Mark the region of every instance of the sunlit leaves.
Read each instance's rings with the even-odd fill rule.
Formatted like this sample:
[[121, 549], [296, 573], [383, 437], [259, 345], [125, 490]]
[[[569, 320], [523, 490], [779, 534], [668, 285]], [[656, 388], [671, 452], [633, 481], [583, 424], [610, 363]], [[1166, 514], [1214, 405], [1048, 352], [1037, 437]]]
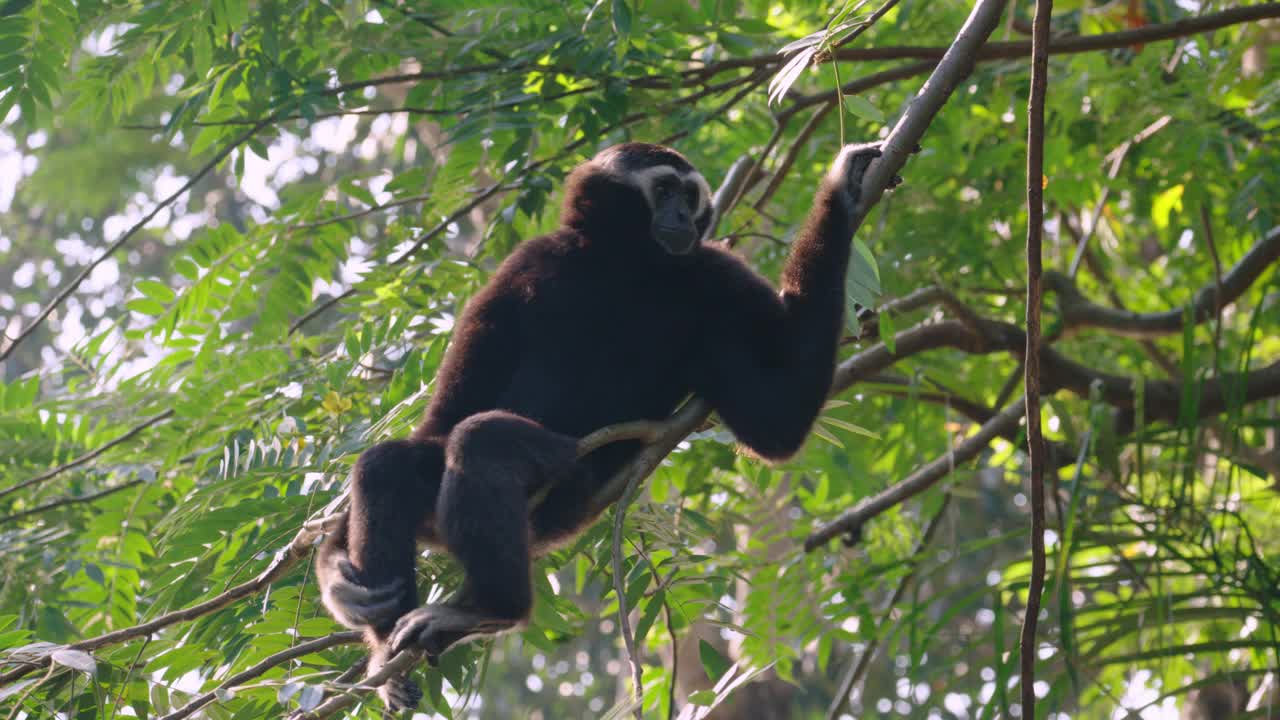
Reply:
[[1171, 213], [1182, 210], [1182, 200], [1185, 188], [1184, 184], [1178, 184], [1170, 187], [1157, 195], [1152, 202], [1151, 217], [1157, 228], [1163, 229], [1169, 226]]
[[[742, 154], [762, 162], [763, 176], [720, 227], [751, 266], [775, 279], [841, 137], [831, 113], [799, 137], [814, 108], [798, 112], [762, 158], [778, 118], [801, 93], [831, 92], [828, 54], [877, 3], [600, 2], [578, 6], [449, 0], [423, 5], [248, 2], [74, 3], [33, 0], [0, 22], [0, 105], [26, 103], [12, 141], [33, 169], [4, 212], [0, 317], [20, 323], [80, 266], [60, 256], [66, 244], [98, 251], [120, 221], [150, 204], [163, 180], [185, 176], [259, 117], [280, 116], [118, 254], [119, 280], [76, 292], [0, 383], [0, 489], [85, 455], [164, 409], [175, 417], [36, 487], [1, 498], [7, 513], [141, 479], [130, 491], [41, 513], [4, 527], [0, 648], [92, 637], [204, 600], [260, 570], [304, 518], [334, 498], [359, 453], [377, 440], [405, 437], [420, 418], [459, 310], [519, 242], [555, 227], [565, 173], [604, 144], [671, 137], [713, 182]], [[750, 667], [778, 666], [763, 682], [796, 682], [796, 715], [821, 715], [855, 644], [883, 643], [853, 716], [872, 716], [881, 698], [926, 714], [945, 692], [972, 698], [969, 714], [1007, 712], [1026, 556], [1021, 439], [1017, 433], [947, 476], [953, 504], [932, 544], [915, 550], [942, 493], [928, 490], [871, 522], [859, 547], [801, 556], [796, 544], [810, 528], [938, 459], [1020, 389], [1015, 356], [947, 345], [895, 362], [826, 406], [801, 454], [774, 468], [741, 453], [723, 422], [701, 430], [667, 459], [627, 517], [623, 589], [644, 654], [645, 716], [666, 717], [671, 650], [712, 685], [677, 688], [677, 706], [732, 705]], [[1151, 346], [1084, 332], [1054, 341], [1063, 358], [1133, 381], [1135, 443], [1117, 431], [1129, 418], [1082, 422], [1088, 401], [1058, 392], [1053, 439], [1071, 454], [1093, 433], [1081, 470], [1058, 474], [1066, 521], [1055, 551], [1047, 673], [1058, 712], [1073, 712], [1067, 657], [1080, 674], [1082, 712], [1109, 711], [1136, 666], [1171, 690], [1228, 674], [1268, 668], [1264, 604], [1277, 573], [1264, 551], [1277, 513], [1265, 467], [1244, 462], [1244, 449], [1266, 447], [1274, 421], [1254, 408], [1233, 406], [1217, 428], [1171, 431], [1144, 416], [1148, 384], [1166, 372], [1151, 356], [1169, 356], [1179, 376], [1197, 383], [1214, 373], [1206, 326], [1188, 323], [1183, 337], [1156, 338]], [[1276, 151], [1255, 136], [1275, 98], [1268, 77], [1240, 80], [1237, 52], [1193, 53], [1151, 43], [1144, 52], [1056, 55], [1047, 146], [1053, 269], [1064, 270], [1104, 186], [1110, 191], [1077, 278], [1085, 295], [1145, 312], [1179, 307], [1213, 279], [1198, 211], [1206, 203], [1222, 260], [1228, 267], [1275, 218]], [[959, 322], [941, 303], [877, 316], [878, 334], [856, 326], [857, 315], [931, 283], [945, 286], [986, 318], [1015, 325], [1021, 318], [1025, 67], [1015, 60], [979, 64], [903, 170], [906, 182], [859, 231], [850, 263], [841, 358], [882, 359], [910, 349], [916, 325]], [[603, 716], [588, 703], [616, 696], [608, 663], [620, 657], [607, 522], [537, 564], [535, 615], [524, 633], [460, 649], [420, 675], [430, 706], [442, 714], [478, 695], [485, 708], [538, 708], [548, 717]], [[0, 688], [0, 705], [29, 692], [27, 714], [55, 708], [85, 717], [154, 716], [187, 703], [190, 681], [203, 690], [293, 644], [337, 628], [317, 604], [314, 575], [304, 561], [266, 592], [134, 643], [94, 650], [95, 678], [64, 663], [51, 681]], [[315, 702], [362, 651], [340, 645], [216, 695], [210, 718], [272, 717]], [[1224, 312], [1222, 367], [1239, 368], [1276, 353], [1272, 288], [1259, 286]], [[858, 41], [858, 48], [945, 44], [967, 8], [903, 3]], [[867, 139], [905, 108], [920, 84], [910, 80], [842, 98], [851, 140]], [[422, 598], [457, 588], [458, 569], [435, 552], [419, 560]], [[1054, 18], [1064, 33], [1092, 32], [1115, 22], [1110, 11], [1081, 16], [1076, 9]], [[406, 255], [432, 229], [494, 182], [506, 187]], [[709, 78], [727, 89], [686, 101], [706, 87], [701, 74], [721, 60], [747, 63]], [[778, 192], [757, 205], [758, 194], [786, 156], [794, 160]], [[845, 81], [890, 67], [886, 61], [841, 63]], [[335, 88], [399, 75], [423, 76], [339, 93]], [[1220, 50], [1240, 36], [1233, 29], [1195, 43]], [[63, 326], [85, 329], [78, 342], [51, 341]], [[8, 279], [30, 259], [30, 288]], [[908, 592], [891, 608], [884, 601], [909, 576]], [[1242, 643], [1222, 654], [1204, 649], [1204, 641]], [[1177, 118], [1133, 141], [1162, 117]]]

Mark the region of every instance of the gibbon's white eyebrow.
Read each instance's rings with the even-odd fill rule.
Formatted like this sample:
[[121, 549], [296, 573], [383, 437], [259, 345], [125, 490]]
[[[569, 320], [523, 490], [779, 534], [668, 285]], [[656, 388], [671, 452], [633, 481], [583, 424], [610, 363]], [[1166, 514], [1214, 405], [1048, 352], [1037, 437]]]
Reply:
[[696, 171], [682, 173], [671, 167], [662, 165], [626, 173], [619, 173], [609, 165], [605, 165], [606, 169], [616, 177], [638, 189], [643, 193], [650, 208], [654, 207], [653, 188], [658, 180], [665, 177], [672, 177], [682, 182], [691, 180], [699, 187], [697, 207], [691, 209], [694, 217], [699, 217], [710, 204], [710, 188], [708, 183], [702, 175]]

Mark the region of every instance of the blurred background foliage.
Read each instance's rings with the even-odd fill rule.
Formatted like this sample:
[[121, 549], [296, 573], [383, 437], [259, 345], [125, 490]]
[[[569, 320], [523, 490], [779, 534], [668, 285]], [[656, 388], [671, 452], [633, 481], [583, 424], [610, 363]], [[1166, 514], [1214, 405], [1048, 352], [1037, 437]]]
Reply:
[[[674, 143], [715, 183], [738, 156], [761, 162], [762, 171], [718, 231], [764, 273], [775, 278], [820, 176], [842, 142], [884, 136], [969, 12], [968, 3], [902, 0], [857, 38], [784, 79], [785, 96], [769, 101], [787, 43], [866, 18], [880, 3], [833, 5], [794, 0], [386, 1], [248, 0], [9, 0], [0, 6], [0, 327], [11, 339], [0, 374], [0, 671], [21, 666], [19, 649], [35, 642], [76, 643], [210, 598], [261, 570], [307, 518], [335, 497], [361, 448], [406, 433], [422, 412], [456, 312], [518, 241], [556, 227], [560, 182], [572, 167], [615, 141]], [[699, 433], [670, 456], [628, 514], [624, 585], [644, 660], [646, 716], [737, 717], [1018, 717], [1016, 641], [1028, 572], [1024, 438], [1002, 438], [931, 490], [875, 519], [855, 548], [800, 549], [814, 526], [903, 478], [974, 431], [975, 409], [996, 410], [1021, 391], [1015, 354], [942, 348], [910, 355], [833, 401], [801, 456], [772, 469], [737, 454], [722, 428]], [[1277, 399], [1234, 392], [1225, 413], [1199, 418], [1195, 388], [1280, 359], [1280, 290], [1272, 256], [1251, 286], [1208, 320], [1142, 339], [1066, 326], [1051, 293], [1045, 323], [1057, 351], [1089, 368], [1143, 383], [1172, 379], [1183, 389], [1178, 422], [1136, 422], [1123, 434], [1105, 400], [1059, 391], [1046, 405], [1046, 430], [1068, 460], [1051, 479], [1049, 577], [1040, 654], [1040, 717], [1279, 717], [1280, 603]], [[1071, 275], [1089, 300], [1141, 312], [1181, 309], [1276, 227], [1280, 195], [1280, 26], [1273, 20], [1051, 57], [1046, 133], [1047, 267]], [[884, 198], [860, 234], [879, 268], [852, 295], [873, 307], [936, 283], [983, 317], [1018, 324], [1023, 315], [1026, 56], [984, 58], [934, 121], [899, 190]], [[341, 630], [321, 609], [310, 562], [304, 559], [263, 593], [143, 637], [76, 654], [0, 689], [7, 717], [164, 717], [218, 687], [199, 717], [256, 719], [314, 705], [363, 653], [350, 639], [227, 685], [227, 679], [290, 647]], [[628, 697], [628, 660], [619, 638], [607, 521], [539, 564], [537, 612], [528, 631], [450, 652], [439, 669], [421, 669], [429, 717], [599, 718]], [[1052, 26], [1058, 41], [1156, 26], [1252, 3], [1059, 0]], [[851, 328], [848, 356], [945, 312], [932, 305]], [[424, 597], [455, 586], [458, 573], [445, 557], [420, 562]], [[1032, 3], [1017, 1], [992, 40], [1026, 42]], [[836, 78], [862, 86], [834, 113]], [[41, 309], [83, 272], [84, 278], [40, 323]], [[373, 698], [352, 715], [378, 717]]]

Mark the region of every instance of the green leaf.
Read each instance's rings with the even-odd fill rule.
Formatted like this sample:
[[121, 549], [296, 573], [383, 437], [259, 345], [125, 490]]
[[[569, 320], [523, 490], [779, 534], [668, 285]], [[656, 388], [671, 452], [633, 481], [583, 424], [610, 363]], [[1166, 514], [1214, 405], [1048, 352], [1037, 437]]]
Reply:
[[715, 691], [708, 689], [704, 689], [690, 693], [687, 699], [690, 704], [707, 707], [715, 703], [717, 695]]
[[855, 237], [846, 278], [846, 321], [855, 334], [860, 331], [860, 324], [858, 320], [858, 312], [860, 308], [871, 308], [876, 306], [881, 291], [879, 273], [875, 259], [865, 244]]
[[612, 23], [615, 34], [625, 36], [630, 35], [632, 19], [631, 10], [625, 0], [612, 0]]
[[155, 300], [160, 303], [172, 303], [176, 297], [174, 292], [167, 286], [159, 282], [151, 280], [141, 280], [136, 282], [134, 287], [145, 296]]
[[896, 354], [896, 327], [891, 313], [883, 312], [878, 315], [878, 323], [879, 337], [891, 354]]
[[885, 116], [879, 109], [862, 95], [850, 94], [843, 96], [844, 107], [852, 114], [862, 119], [877, 123], [885, 123]]
[[713, 681], [718, 679], [732, 666], [731, 662], [705, 640], [699, 639], [699, 656], [703, 667], [709, 679]]
[[145, 315], [154, 316], [159, 316], [165, 314], [165, 307], [160, 303], [152, 298], [142, 297], [129, 300], [125, 305], [128, 309]]
[[874, 439], [879, 440], [880, 436], [876, 433], [870, 430], [852, 423], [830, 416], [822, 416], [822, 421], [855, 434]]

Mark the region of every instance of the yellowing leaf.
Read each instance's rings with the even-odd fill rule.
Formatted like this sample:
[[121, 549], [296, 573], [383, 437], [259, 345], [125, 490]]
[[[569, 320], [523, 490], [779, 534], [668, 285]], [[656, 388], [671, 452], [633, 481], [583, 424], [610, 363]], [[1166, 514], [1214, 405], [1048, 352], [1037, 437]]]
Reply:
[[339, 395], [334, 391], [329, 391], [322, 402], [322, 408], [332, 416], [336, 417], [352, 407], [352, 401]]
[[1183, 184], [1178, 184], [1161, 193], [1153, 200], [1151, 214], [1154, 223], [1161, 229], [1168, 227], [1170, 214], [1172, 210], [1182, 211], [1182, 199], [1185, 187]]

